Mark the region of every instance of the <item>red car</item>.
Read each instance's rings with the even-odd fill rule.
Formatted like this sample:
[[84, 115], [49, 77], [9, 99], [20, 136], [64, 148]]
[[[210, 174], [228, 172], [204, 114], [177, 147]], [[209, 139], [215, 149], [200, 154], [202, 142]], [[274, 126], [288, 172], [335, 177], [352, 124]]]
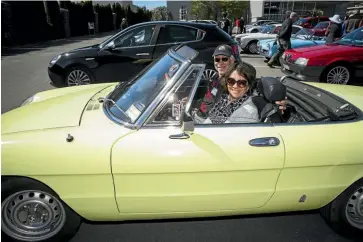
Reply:
[[290, 49], [284, 52], [280, 59], [281, 67], [282, 72], [289, 76], [302, 81], [309, 81], [324, 82], [334, 84], [352, 84], [355, 82], [359, 82], [358, 78], [363, 76], [363, 26], [350, 33], [334, 43], [301, 48], [294, 49]]
[[312, 28], [316, 26], [319, 22], [324, 21], [331, 21], [328, 19], [330, 18], [325, 16], [321, 16], [319, 17], [310, 17], [302, 18], [298, 20], [294, 23], [294, 25], [298, 25], [303, 27], [304, 28]]

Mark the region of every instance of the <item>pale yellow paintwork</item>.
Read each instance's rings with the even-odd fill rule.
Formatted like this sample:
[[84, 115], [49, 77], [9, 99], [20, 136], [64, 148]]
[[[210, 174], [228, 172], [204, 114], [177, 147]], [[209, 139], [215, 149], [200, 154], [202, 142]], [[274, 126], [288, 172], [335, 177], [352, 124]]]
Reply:
[[[307, 125], [247, 125], [224, 127], [197, 127], [189, 140], [171, 140], [168, 135], [180, 133], [180, 128], [160, 128], [144, 127], [138, 130], [131, 130], [113, 122], [106, 117], [101, 106], [97, 108], [97, 97], [105, 97], [116, 85], [111, 83], [59, 89], [38, 94], [38, 101], [11, 111], [2, 115], [2, 175], [16, 175], [29, 177], [41, 181], [56, 191], [63, 200], [80, 215], [89, 220], [122, 220], [208, 216], [261, 213], [315, 209], [328, 203], [351, 184], [363, 176], [363, 151], [362, 146], [363, 122], [338, 123], [326, 125], [311, 124]], [[360, 108], [363, 104], [363, 87], [345, 91], [346, 86], [337, 87], [320, 84], [325, 88], [340, 94]], [[278, 137], [282, 143], [275, 147], [252, 147], [247, 144], [250, 139], [267, 136]], [[66, 138], [69, 133], [75, 138], [71, 143], [66, 142]], [[304, 203], [298, 203], [301, 195], [306, 195], [307, 199]], [[87, 111], [89, 105], [95, 105]]]

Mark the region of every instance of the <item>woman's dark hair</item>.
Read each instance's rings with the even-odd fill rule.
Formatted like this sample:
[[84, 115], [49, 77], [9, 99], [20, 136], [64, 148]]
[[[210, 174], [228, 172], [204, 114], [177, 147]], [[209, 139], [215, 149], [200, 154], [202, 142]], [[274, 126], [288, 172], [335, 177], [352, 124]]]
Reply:
[[248, 85], [250, 88], [254, 86], [254, 84], [256, 76], [256, 72], [255, 68], [251, 65], [247, 63], [243, 62], [239, 63], [236, 63], [232, 64], [222, 76], [221, 79], [221, 83], [225, 90], [229, 90], [227, 88], [227, 83], [226, 81], [232, 73], [236, 70], [239, 75], [243, 76], [247, 79]]

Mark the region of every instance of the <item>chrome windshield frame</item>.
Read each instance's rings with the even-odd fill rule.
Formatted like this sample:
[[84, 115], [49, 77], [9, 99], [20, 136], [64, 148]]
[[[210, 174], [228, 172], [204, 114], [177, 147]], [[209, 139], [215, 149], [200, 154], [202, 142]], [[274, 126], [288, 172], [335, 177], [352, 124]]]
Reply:
[[[170, 87], [174, 86], [177, 81], [183, 76], [185, 72], [191, 64], [190, 60], [186, 59], [179, 55], [173, 50], [169, 49], [166, 55], [168, 55], [172, 58], [182, 63], [179, 69], [163, 88], [152, 102], [148, 106], [142, 113], [135, 123], [131, 123], [124, 121], [112, 114], [106, 106], [107, 101], [103, 103], [103, 109], [106, 116], [112, 121], [117, 124], [121, 124], [127, 128], [135, 130], [140, 129], [141, 127], [146, 121], [153, 112], [154, 110], [165, 97], [169, 91]], [[105, 97], [110, 99], [111, 92]]]

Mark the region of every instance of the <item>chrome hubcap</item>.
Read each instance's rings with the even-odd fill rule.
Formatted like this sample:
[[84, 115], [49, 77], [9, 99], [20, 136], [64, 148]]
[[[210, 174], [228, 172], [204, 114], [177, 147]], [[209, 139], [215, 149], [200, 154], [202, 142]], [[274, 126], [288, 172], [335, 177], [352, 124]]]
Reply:
[[212, 79], [215, 75], [218, 75], [217, 71], [211, 69], [208, 69], [204, 70], [204, 71], [202, 75], [202, 79], [204, 80], [208, 80]]
[[249, 51], [252, 53], [257, 53], [257, 44], [255, 43], [253, 43], [249, 45]]
[[361, 187], [356, 191], [355, 191], [349, 199], [347, 203], [346, 210], [346, 215], [349, 223], [353, 226], [359, 229], [363, 229], [363, 187]]
[[67, 83], [68, 81], [68, 86], [85, 85], [90, 84], [90, 78], [87, 73], [81, 70], [73, 70], [68, 76]]
[[350, 78], [350, 74], [348, 69], [346, 67], [340, 66], [336, 66], [338, 67], [335, 67], [328, 72], [327, 79], [327, 83], [336, 84], [347, 84]]
[[58, 233], [64, 225], [66, 219], [64, 207], [58, 199], [47, 193], [38, 191], [21, 191], [10, 196], [2, 202], [2, 230], [9, 236], [15, 239], [26, 241], [38, 241], [47, 239]]

